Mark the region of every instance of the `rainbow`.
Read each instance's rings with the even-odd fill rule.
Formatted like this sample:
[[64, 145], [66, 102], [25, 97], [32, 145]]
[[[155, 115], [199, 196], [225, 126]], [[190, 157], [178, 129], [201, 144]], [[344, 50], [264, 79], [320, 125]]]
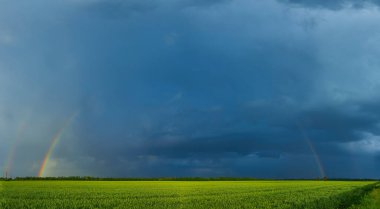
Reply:
[[74, 118], [80, 113], [76, 112], [69, 117], [67, 119], [63, 125], [56, 133], [51, 140], [51, 143], [45, 155], [41, 165], [38, 173], [38, 177], [43, 177], [48, 163], [55, 148], [64, 134], [67, 127], [71, 124], [74, 119]]
[[299, 126], [303, 135], [303, 136], [309, 147], [314, 157], [316, 163], [318, 167], [321, 179], [322, 177], [323, 179], [326, 175], [325, 174], [324, 168], [321, 161], [319, 156], [312, 142], [309, 138], [305, 132], [305, 131], [302, 130], [301, 126]]
[[320, 159], [319, 155], [318, 155], [314, 146], [311, 141], [307, 136], [306, 139], [306, 140], [314, 156], [314, 158], [319, 169], [320, 174], [321, 178], [324, 178], [326, 176], [325, 173], [324, 168]]
[[16, 149], [21, 140], [23, 134], [24, 134], [27, 127], [27, 124], [24, 120], [24, 123], [23, 121], [19, 127], [18, 127], [16, 135], [16, 139], [15, 139], [14, 143], [13, 143], [8, 155], [7, 158], [4, 168], [4, 172], [5, 174], [9, 174], [11, 171], [13, 164], [14, 156], [15, 158]]

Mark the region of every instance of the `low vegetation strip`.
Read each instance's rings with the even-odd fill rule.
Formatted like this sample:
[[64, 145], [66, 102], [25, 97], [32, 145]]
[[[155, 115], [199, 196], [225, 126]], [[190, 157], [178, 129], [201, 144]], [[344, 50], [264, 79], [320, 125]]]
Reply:
[[302, 205], [298, 208], [315, 209], [324, 208], [345, 209], [350, 208], [351, 206], [359, 203], [367, 194], [375, 189], [377, 185], [377, 183], [373, 183], [365, 186], [354, 189], [353, 190], [334, 195], [332, 195], [329, 197], [321, 198], [312, 203], [307, 203], [303, 205]]
[[359, 204], [355, 204], [350, 207], [350, 209], [379, 209], [380, 207], [380, 183], [375, 186], [375, 187], [372, 191], [363, 197]]
[[3, 189], [3, 181], [0, 180], [0, 209], [2, 205], [5, 205], [5, 199]]
[[216, 208], [220, 209], [243, 208], [279, 208], [283, 209], [292, 208], [316, 208], [320, 209], [327, 208], [346, 208], [357, 202], [374, 187], [374, 182], [359, 181], [355, 182], [351, 181], [5, 181], [0, 195], [6, 199], [0, 203], [0, 209], [12, 209], [31, 208], [42, 209], [79, 208], [83, 209], [104, 208], [153, 208], [157, 209], [176, 208]]

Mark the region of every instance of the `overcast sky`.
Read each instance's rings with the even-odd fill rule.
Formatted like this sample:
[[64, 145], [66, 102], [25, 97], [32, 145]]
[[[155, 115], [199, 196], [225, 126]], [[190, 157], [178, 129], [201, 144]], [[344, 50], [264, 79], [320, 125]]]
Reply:
[[380, 178], [380, 13], [378, 0], [139, 0], [0, 0], [0, 168], [13, 176], [36, 176], [55, 135], [63, 131], [46, 166], [45, 176], [86, 175], [109, 177], [127, 177], [230, 176], [270, 178], [315, 178], [323, 176], [357, 178]]

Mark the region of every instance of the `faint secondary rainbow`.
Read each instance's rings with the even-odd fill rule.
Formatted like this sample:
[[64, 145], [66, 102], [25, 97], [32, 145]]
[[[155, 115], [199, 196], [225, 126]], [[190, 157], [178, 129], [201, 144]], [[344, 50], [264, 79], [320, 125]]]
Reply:
[[323, 165], [317, 152], [312, 142], [307, 135], [303, 129], [299, 126], [303, 135], [303, 136], [309, 147], [314, 157], [316, 163], [318, 167], [321, 179], [322, 178], [326, 177]]
[[27, 124], [24, 120], [18, 128], [16, 133], [16, 137], [14, 143], [13, 143], [8, 155], [7, 158], [4, 168], [4, 174], [8, 175], [11, 173], [14, 159], [16, 153], [16, 149], [21, 140], [22, 136], [23, 136], [25, 131], [27, 127]]
[[320, 159], [319, 155], [317, 153], [315, 148], [310, 139], [307, 136], [305, 137], [308, 144], [314, 156], [316, 162], [318, 166], [320, 173], [320, 174], [322, 178], [326, 176], [325, 173], [324, 168]]
[[58, 130], [51, 140], [51, 143], [45, 155], [42, 163], [38, 173], [38, 177], [43, 177], [48, 163], [55, 148], [64, 134], [69, 125], [71, 124], [74, 119], [74, 118], [80, 113], [76, 112], [70, 116], [65, 122], [62, 127]]

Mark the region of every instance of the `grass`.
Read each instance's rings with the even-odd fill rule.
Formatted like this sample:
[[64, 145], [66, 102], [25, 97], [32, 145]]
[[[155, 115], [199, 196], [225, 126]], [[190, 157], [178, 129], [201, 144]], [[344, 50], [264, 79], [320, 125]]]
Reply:
[[0, 209], [7, 209], [34, 208], [43, 209], [74, 208], [88, 209], [99, 208], [183, 208], [216, 208], [220, 209], [227, 208], [279, 208], [283, 209], [290, 208], [307, 208], [311, 209], [336, 208], [347, 208], [353, 204], [359, 204], [362, 197], [374, 188], [374, 182], [332, 181], [217, 181], [110, 181], [2, 181], [0, 187]]
[[367, 194], [364, 196], [359, 204], [356, 204], [350, 207], [350, 209], [379, 209], [380, 207], [380, 185], [378, 185], [368, 194]]

